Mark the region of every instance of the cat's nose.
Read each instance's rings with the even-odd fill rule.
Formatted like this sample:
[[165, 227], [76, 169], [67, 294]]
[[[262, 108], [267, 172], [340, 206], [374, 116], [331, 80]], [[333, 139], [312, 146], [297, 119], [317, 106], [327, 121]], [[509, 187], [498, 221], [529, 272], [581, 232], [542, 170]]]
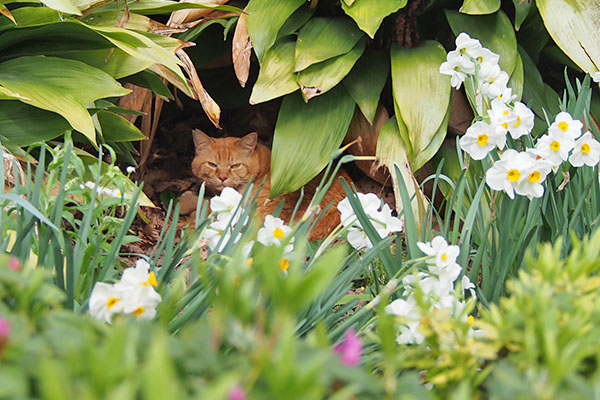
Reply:
[[217, 173], [217, 177], [222, 181], [225, 182], [223, 181], [227, 180], [227, 174], [225, 173]]

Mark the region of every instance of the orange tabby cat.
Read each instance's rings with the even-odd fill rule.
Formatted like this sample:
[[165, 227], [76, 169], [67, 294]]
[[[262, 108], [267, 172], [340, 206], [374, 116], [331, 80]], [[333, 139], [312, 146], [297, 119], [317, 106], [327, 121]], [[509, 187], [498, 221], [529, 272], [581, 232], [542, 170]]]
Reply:
[[[270, 191], [270, 150], [265, 146], [257, 142], [257, 134], [253, 132], [241, 138], [230, 137], [224, 138], [212, 138], [198, 129], [192, 131], [195, 147], [195, 157], [192, 163], [192, 171], [213, 193], [220, 193], [224, 187], [231, 187], [242, 192], [251, 178], [257, 190], [264, 177], [268, 176], [257, 198], [257, 213], [263, 218], [274, 211], [281, 200], [286, 200], [279, 216], [289, 223], [292, 214], [300, 195], [299, 191], [283, 195], [271, 200], [267, 198]], [[332, 205], [311, 232], [309, 240], [319, 240], [328, 235], [340, 222], [340, 215], [336, 207], [338, 202], [344, 198], [345, 194], [339, 180], [335, 179], [333, 183], [322, 202], [323, 207], [333, 201]], [[302, 216], [314, 194], [320, 180], [320, 175], [305, 186], [305, 195], [297, 215]], [[347, 182], [351, 181], [347, 174], [341, 171], [340, 175], [344, 177]]]

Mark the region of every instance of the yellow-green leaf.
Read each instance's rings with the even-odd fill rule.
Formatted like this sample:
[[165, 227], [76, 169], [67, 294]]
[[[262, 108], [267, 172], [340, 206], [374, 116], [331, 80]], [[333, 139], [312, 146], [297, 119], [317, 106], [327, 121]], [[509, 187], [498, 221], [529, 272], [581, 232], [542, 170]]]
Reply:
[[274, 134], [271, 162], [271, 191], [269, 196], [272, 198], [284, 193], [297, 190], [317, 175], [328, 163], [333, 153], [340, 145], [348, 129], [355, 107], [354, 102], [342, 85], [338, 86], [325, 94], [314, 99], [308, 103], [304, 103], [302, 96], [298, 93], [290, 94], [283, 99]]
[[360, 56], [361, 56], [365, 46], [365, 37], [356, 44], [352, 50], [347, 53], [310, 66], [306, 69], [298, 73], [297, 79], [304, 96], [307, 101], [328, 91], [339, 83], [350, 71]]
[[600, 0], [577, 1], [557, 0], [538, 0], [536, 3], [541, 16], [550, 35], [563, 52], [569, 56], [583, 71], [592, 74], [600, 70], [600, 44], [598, 37], [600, 14]]
[[352, 3], [342, 3], [342, 8], [346, 14], [352, 17], [361, 30], [368, 34], [373, 39], [375, 34], [385, 17], [393, 13], [406, 6], [408, 0], [379, 0], [375, 1], [371, 0], [356, 0]]
[[264, 56], [267, 50], [275, 43], [278, 32], [287, 20], [306, 0], [287, 0], [283, 1], [261, 0], [250, 0], [246, 8], [247, 14], [247, 27], [250, 38], [259, 62], [262, 62]]
[[41, 0], [42, 3], [49, 8], [68, 14], [81, 15], [81, 10], [70, 0]]
[[348, 75], [344, 78], [343, 83], [348, 91], [359, 107], [362, 113], [369, 123], [373, 123], [379, 103], [380, 95], [387, 80], [389, 72], [389, 58], [387, 52], [380, 50], [371, 50], [367, 49]]
[[267, 51], [262, 62], [257, 80], [254, 85], [250, 99], [250, 104], [256, 104], [270, 100], [292, 92], [299, 88], [294, 71], [294, 61], [295, 41], [288, 37], [280, 39], [276, 44]]
[[358, 41], [363, 36], [352, 21], [346, 18], [318, 18], [313, 18], [300, 29], [297, 42], [295, 56], [295, 71], [301, 71], [312, 65], [347, 53], [353, 49]]
[[512, 94], [517, 96], [514, 101], [520, 101], [522, 96], [524, 79], [523, 61], [520, 55], [517, 52], [515, 67], [508, 83], [508, 85], [512, 90]]
[[[450, 103], [451, 88], [449, 82], [449, 77], [439, 73], [439, 65], [446, 60], [446, 52], [439, 43], [432, 41], [425, 41], [419, 47], [411, 48], [403, 48], [394, 44], [391, 50], [392, 82], [394, 99], [397, 112], [398, 123], [403, 122], [406, 126], [408, 140], [406, 144], [409, 158], [413, 163], [412, 168], [416, 170], [429, 160], [417, 155], [422, 152], [434, 141], [439, 141], [439, 135], [444, 135], [448, 120], [447, 116]], [[400, 129], [404, 128], [399, 125]]]
[[464, 0], [463, 4], [459, 11], [462, 13], [473, 15], [479, 15], [490, 14], [495, 12], [499, 10], [501, 1], [499, 0]]

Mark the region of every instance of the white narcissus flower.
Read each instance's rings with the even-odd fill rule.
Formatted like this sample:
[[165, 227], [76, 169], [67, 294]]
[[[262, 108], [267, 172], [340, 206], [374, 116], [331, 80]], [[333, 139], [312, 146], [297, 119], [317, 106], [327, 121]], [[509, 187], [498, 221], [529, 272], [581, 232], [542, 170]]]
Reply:
[[463, 275], [462, 279], [461, 280], [461, 285], [462, 291], [466, 292], [468, 290], [470, 293], [472, 297], [476, 297], [476, 291], [475, 293], [476, 286], [472, 283], [470, 279], [467, 275]]
[[449, 245], [443, 236], [435, 236], [432, 241], [424, 243], [425, 242], [417, 242], [417, 245], [424, 254], [428, 256], [434, 257], [434, 262], [436, 266], [444, 266], [455, 263], [460, 251], [459, 247], [455, 245]]
[[498, 191], [504, 190], [512, 200], [514, 197], [514, 190], [517, 183], [521, 180], [527, 177], [526, 172], [532, 163], [532, 159], [529, 154], [523, 153], [519, 153], [515, 150], [509, 149], [503, 153], [501, 157], [486, 173], [486, 184], [492, 189]]
[[507, 73], [501, 70], [498, 64], [482, 64], [478, 77], [479, 81], [479, 88], [482, 94], [491, 99], [501, 96], [504, 91], [507, 87], [509, 77]]
[[592, 77], [593, 81], [597, 83], [600, 83], [600, 71], [596, 72], [592, 75]]
[[559, 166], [564, 161], [568, 160], [569, 153], [575, 145], [575, 141], [570, 135], [566, 135], [563, 133], [558, 133], [554, 133], [550, 132], [550, 133], [539, 138], [535, 148], [535, 153], [548, 162], [553, 166]]
[[503, 103], [507, 104], [511, 102], [518, 97], [517, 96], [512, 94], [512, 90], [510, 87], [506, 87], [505, 89], [500, 96], [498, 96], [502, 101]]
[[485, 64], [496, 65], [499, 63], [499, 55], [495, 53], [484, 47], [479, 47], [481, 48], [474, 49], [469, 52], [470, 57], [471, 56], [481, 65]]
[[569, 162], [575, 167], [579, 167], [585, 164], [592, 167], [599, 163], [600, 159], [600, 143], [595, 140], [591, 132], [587, 131], [576, 141], [571, 155], [569, 158]]
[[466, 76], [474, 73], [475, 69], [474, 64], [467, 56], [463, 55], [457, 50], [454, 50], [448, 53], [447, 60], [440, 65], [440, 73], [451, 76], [451, 86], [459, 90], [466, 77]]
[[474, 52], [482, 48], [482, 46], [479, 40], [471, 38], [467, 33], [463, 32], [457, 36], [455, 42], [456, 46], [456, 50], [461, 54], [469, 56], [475, 59]]
[[[265, 246], [273, 245], [278, 246], [282, 245], [282, 240], [290, 234], [292, 230], [289, 226], [286, 226], [284, 221], [271, 215], [267, 215], [264, 222], [264, 226], [260, 228], [257, 234], [257, 241]], [[293, 248], [292, 241], [293, 243], [293, 237], [283, 251], [286, 253], [290, 253]]]
[[220, 195], [212, 197], [210, 201], [210, 205], [211, 211], [219, 213], [224, 212], [233, 212], [237, 208], [240, 203], [242, 199], [242, 195], [234, 189], [230, 187], [226, 187], [222, 190]]
[[[365, 193], [357, 193], [357, 196], [362, 208], [368, 216], [375, 215], [378, 211], [381, 205], [381, 201], [377, 195], [373, 193], [363, 194]], [[340, 212], [340, 218], [344, 227], [359, 224], [356, 216], [348, 198], [347, 197], [338, 203], [337, 207]]]
[[[232, 216], [231, 214], [219, 214], [216, 220], [210, 224], [204, 232], [203, 236], [208, 242], [208, 246], [212, 251], [221, 252], [230, 239], [233, 228], [234, 222], [230, 221]], [[235, 239], [235, 243], [241, 238], [241, 234], [239, 232]]]
[[581, 135], [583, 126], [582, 122], [578, 120], [574, 120], [571, 115], [567, 112], [562, 111], [556, 116], [554, 121], [550, 127], [548, 131], [550, 135], [555, 134], [560, 137], [566, 136], [572, 139], [577, 139]]
[[129, 174], [133, 174], [136, 170], [134, 166], [129, 166], [126, 168], [126, 172]]
[[385, 311], [387, 314], [391, 314], [404, 318], [403, 324], [399, 328], [399, 334], [396, 339], [398, 344], [410, 344], [414, 343], [419, 344], [423, 342], [425, 336], [418, 330], [420, 323], [420, 314], [416, 307], [416, 303], [413, 297], [407, 300], [401, 299], [397, 299], [385, 307]]
[[512, 110], [504, 103], [500, 97], [498, 97], [493, 99], [491, 103], [491, 108], [487, 111], [490, 119], [490, 125], [497, 127], [498, 131], [503, 134], [504, 142], [501, 147], [499, 145], [499, 149], [503, 149], [505, 142], [505, 137], [509, 130], [509, 126], [515, 123], [517, 119], [516, 115], [512, 113]]
[[551, 164], [543, 159], [537, 159], [532, 153], [524, 153], [531, 157], [532, 162], [529, 168], [525, 172], [526, 176], [515, 185], [515, 192], [520, 195], [527, 196], [529, 199], [542, 197], [544, 190], [543, 183], [546, 177], [550, 172], [552, 168]]
[[529, 134], [533, 128], [535, 116], [533, 112], [526, 105], [521, 102], [516, 102], [512, 111], [512, 113], [516, 118], [516, 120], [508, 125], [508, 129], [513, 139], [517, 139], [522, 136]]
[[89, 312], [95, 319], [102, 320], [111, 324], [113, 315], [123, 312], [125, 304], [123, 300], [125, 293], [124, 291], [109, 284], [99, 282], [94, 285], [89, 301]]
[[497, 128], [483, 121], [477, 121], [467, 129], [466, 133], [460, 138], [459, 143], [461, 149], [469, 154], [473, 159], [478, 160], [485, 158], [488, 153], [496, 147], [503, 148], [505, 143], [505, 135], [498, 131]]

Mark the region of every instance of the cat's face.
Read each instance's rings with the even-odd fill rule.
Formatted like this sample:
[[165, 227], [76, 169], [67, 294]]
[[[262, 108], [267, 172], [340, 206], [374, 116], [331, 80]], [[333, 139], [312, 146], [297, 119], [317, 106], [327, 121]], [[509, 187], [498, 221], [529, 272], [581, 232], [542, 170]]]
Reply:
[[192, 130], [195, 148], [195, 157], [192, 163], [192, 171], [212, 192], [219, 193], [225, 187], [231, 187], [237, 190], [241, 189], [247, 184], [251, 177], [256, 176], [260, 169], [259, 161], [256, 155], [257, 134], [253, 132], [241, 138], [211, 138], [199, 130]]

